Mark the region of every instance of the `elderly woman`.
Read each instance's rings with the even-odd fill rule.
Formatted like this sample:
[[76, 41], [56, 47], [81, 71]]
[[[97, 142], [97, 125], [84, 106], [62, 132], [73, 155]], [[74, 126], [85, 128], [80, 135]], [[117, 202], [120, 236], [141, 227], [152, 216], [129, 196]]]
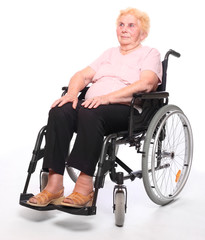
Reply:
[[[37, 195], [29, 199], [28, 203], [35, 206], [45, 207], [49, 204], [59, 204], [76, 207], [88, 206], [92, 202], [93, 194], [93, 175], [101, 152], [104, 136], [119, 131], [127, 130], [128, 126], [129, 106], [130, 101], [134, 93], [155, 91], [158, 85], [161, 81], [162, 70], [159, 52], [155, 49], [146, 46], [142, 46], [141, 42], [147, 37], [149, 29], [149, 17], [144, 13], [136, 9], [131, 8], [121, 11], [117, 21], [117, 36], [120, 46], [109, 49], [102, 54], [97, 60], [84, 69], [76, 73], [70, 80], [67, 94], [54, 102], [50, 110], [47, 128], [45, 158], [44, 156], [43, 168], [49, 170], [48, 183], [44, 190]], [[81, 172], [77, 180], [72, 194], [64, 198], [63, 176], [65, 167], [65, 160], [67, 156], [69, 145], [74, 132], [76, 132], [77, 136], [72, 150], [67, 161], [69, 166], [77, 169]], [[86, 94], [84, 101], [79, 101], [78, 96], [79, 92], [91, 83], [92, 84]], [[138, 107], [136, 111], [140, 111], [140, 107]]]

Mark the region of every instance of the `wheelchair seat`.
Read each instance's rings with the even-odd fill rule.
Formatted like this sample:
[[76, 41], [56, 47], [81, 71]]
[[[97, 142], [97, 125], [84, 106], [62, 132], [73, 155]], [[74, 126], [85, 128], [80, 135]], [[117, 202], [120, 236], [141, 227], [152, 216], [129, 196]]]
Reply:
[[[169, 93], [165, 91], [166, 87], [168, 60], [170, 55], [180, 58], [180, 54], [170, 49], [166, 54], [162, 63], [163, 67], [163, 74], [162, 83], [158, 88], [156, 92], [134, 94], [130, 106], [130, 113], [128, 130], [111, 134], [105, 137], [95, 176], [94, 189], [95, 187], [93, 203], [91, 207], [84, 207], [80, 209], [62, 206], [49, 205], [43, 208], [35, 207], [27, 204], [27, 200], [34, 194], [27, 193], [28, 187], [32, 173], [35, 171], [37, 163], [44, 155], [44, 146], [41, 145], [46, 134], [46, 125], [39, 131], [31, 160], [29, 165], [27, 177], [23, 192], [20, 196], [20, 205], [40, 211], [53, 210], [58, 210], [77, 215], [92, 215], [96, 214], [96, 206], [98, 193], [99, 189], [104, 187], [105, 178], [109, 172], [110, 180], [116, 184], [113, 191], [113, 209], [115, 216], [115, 224], [118, 226], [123, 226], [127, 207], [127, 190], [124, 181], [129, 179], [133, 181], [137, 178], [142, 179], [148, 197], [155, 203], [159, 205], [165, 205], [175, 200], [184, 187], [188, 178], [191, 168], [193, 152], [193, 139], [191, 127], [188, 119], [180, 108], [174, 105], [169, 105], [168, 102]], [[128, 144], [136, 149], [136, 152], [142, 156], [142, 169], [138, 170], [133, 170], [117, 157], [117, 151], [118, 147], [124, 144]], [[42, 190], [47, 182], [47, 177], [48, 173], [41, 171], [40, 176], [40, 189]], [[134, 107], [137, 100], [142, 101], [142, 112], [136, 117]], [[75, 171], [66, 164], [65, 167], [71, 179], [75, 182], [77, 178]], [[84, 99], [87, 89], [86, 87], [79, 96], [79, 99]], [[125, 172], [117, 171], [119, 165]], [[63, 87], [64, 95], [67, 91], [67, 87]]]

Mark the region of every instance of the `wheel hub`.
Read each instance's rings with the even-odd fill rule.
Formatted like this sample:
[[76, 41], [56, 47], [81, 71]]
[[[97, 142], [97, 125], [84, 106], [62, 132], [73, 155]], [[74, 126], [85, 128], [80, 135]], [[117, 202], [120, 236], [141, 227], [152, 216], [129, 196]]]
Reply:
[[174, 159], [175, 158], [175, 154], [174, 151], [170, 152], [164, 151], [162, 151], [162, 158], [169, 158]]

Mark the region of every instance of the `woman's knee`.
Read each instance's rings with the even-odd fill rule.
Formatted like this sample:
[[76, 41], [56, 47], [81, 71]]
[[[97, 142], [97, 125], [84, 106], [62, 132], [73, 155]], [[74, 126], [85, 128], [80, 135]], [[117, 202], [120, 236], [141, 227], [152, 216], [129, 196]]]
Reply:
[[61, 107], [56, 106], [56, 107], [50, 109], [49, 114], [49, 118], [52, 118], [56, 119], [61, 118], [66, 115], [64, 114], [66, 113], [68, 114], [73, 111], [72, 106], [72, 104], [70, 103], [68, 103], [66, 104]]

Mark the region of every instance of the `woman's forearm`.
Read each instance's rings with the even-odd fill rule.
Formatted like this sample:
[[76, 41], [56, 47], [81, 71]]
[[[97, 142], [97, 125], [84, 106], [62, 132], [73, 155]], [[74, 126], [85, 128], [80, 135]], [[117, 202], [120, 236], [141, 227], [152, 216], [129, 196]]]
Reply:
[[90, 83], [95, 74], [95, 72], [92, 68], [88, 67], [86, 67], [86, 68], [74, 74], [72, 78], [70, 80], [68, 88], [68, 94], [72, 94], [76, 95]]
[[145, 92], [150, 92], [156, 90], [158, 83], [158, 78], [155, 73], [148, 71], [146, 71], [141, 74], [141, 78], [140, 80], [121, 89], [108, 94], [109, 102], [112, 103], [125, 103], [130, 102], [132, 98], [134, 93]]
[[130, 102], [134, 93], [145, 92], [146, 92], [150, 91], [139, 84], [135, 84], [135, 83], [113, 92], [109, 94], [108, 95], [109, 101], [111, 104], [116, 103], [125, 103]]
[[68, 94], [77, 95], [78, 95], [78, 94], [86, 85], [85, 79], [84, 79], [83, 75], [79, 72], [77, 72], [77, 74], [76, 72], [70, 80], [68, 87]]

